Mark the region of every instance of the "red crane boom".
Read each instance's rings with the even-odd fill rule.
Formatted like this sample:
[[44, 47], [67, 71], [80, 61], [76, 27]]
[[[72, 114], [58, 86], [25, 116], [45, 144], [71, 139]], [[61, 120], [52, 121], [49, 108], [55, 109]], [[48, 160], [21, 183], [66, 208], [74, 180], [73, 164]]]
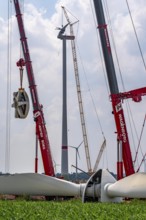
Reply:
[[36, 123], [36, 134], [38, 138], [40, 145], [40, 146], [42, 157], [44, 167], [44, 171], [46, 175], [53, 176], [55, 175], [53, 164], [50, 147], [49, 141], [45, 124], [44, 116], [43, 112], [42, 105], [40, 105], [38, 97], [37, 88], [35, 82], [33, 70], [28, 47], [27, 40], [25, 33], [23, 21], [21, 12], [19, 2], [18, 0], [13, 0], [15, 8], [18, 25], [20, 35], [20, 39], [22, 47], [25, 63], [27, 74], [29, 85], [31, 96], [33, 106], [33, 110], [34, 120]]
[[[98, 24], [98, 26], [103, 53], [106, 69], [109, 85], [111, 94], [111, 98], [116, 127], [117, 131], [118, 149], [117, 173], [118, 179], [124, 178], [123, 177], [123, 163], [125, 164], [124, 165], [126, 176], [128, 176], [134, 173], [135, 173], [133, 162], [132, 158], [131, 149], [128, 136], [124, 113], [122, 106], [122, 101], [125, 99], [132, 98], [132, 100], [136, 102], [140, 102], [142, 100], [142, 96], [146, 95], [146, 87], [140, 88], [127, 92], [120, 93], [119, 90], [116, 76], [114, 64], [110, 44], [107, 27], [105, 20], [103, 8], [102, 4], [102, 0], [93, 0]], [[118, 144], [121, 143], [120, 145]]]

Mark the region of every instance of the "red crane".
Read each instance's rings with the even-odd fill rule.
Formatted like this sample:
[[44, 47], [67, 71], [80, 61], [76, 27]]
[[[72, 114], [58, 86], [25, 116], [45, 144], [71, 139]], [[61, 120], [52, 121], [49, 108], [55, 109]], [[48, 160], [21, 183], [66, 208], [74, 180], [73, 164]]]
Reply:
[[45, 174], [51, 176], [55, 176], [54, 168], [52, 159], [50, 146], [46, 128], [45, 123], [42, 105], [39, 102], [36, 84], [35, 85], [35, 80], [31, 61], [28, 47], [27, 40], [25, 33], [23, 21], [21, 12], [19, 2], [18, 0], [13, 0], [15, 8], [18, 25], [20, 35], [20, 39], [22, 47], [24, 59], [23, 63], [21, 58], [17, 63], [17, 67], [18, 65], [21, 69], [25, 64], [26, 68], [29, 85], [31, 97], [32, 101], [33, 109], [34, 120], [36, 124], [36, 134], [39, 141], [41, 152]]
[[131, 152], [130, 144], [129, 141], [124, 113], [122, 106], [122, 101], [125, 99], [132, 98], [132, 100], [136, 102], [140, 102], [142, 100], [142, 96], [146, 95], [146, 87], [137, 89], [131, 91], [120, 93], [119, 90], [116, 76], [115, 71], [110, 43], [108, 33], [107, 26], [105, 20], [103, 8], [102, 4], [102, 0], [93, 0], [98, 24], [98, 26], [103, 54], [105, 63], [108, 80], [109, 85], [111, 94], [111, 99], [114, 117], [117, 131], [118, 151], [117, 172], [118, 179], [124, 178], [123, 177], [123, 164], [124, 164], [125, 171], [127, 177], [128, 176], [134, 173], [135, 173]]

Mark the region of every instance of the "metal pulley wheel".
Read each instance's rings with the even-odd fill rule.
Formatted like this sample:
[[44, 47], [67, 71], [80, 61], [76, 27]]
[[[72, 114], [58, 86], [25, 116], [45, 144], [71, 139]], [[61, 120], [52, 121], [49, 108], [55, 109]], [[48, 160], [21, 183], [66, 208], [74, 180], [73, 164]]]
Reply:
[[22, 88], [17, 91], [19, 92], [14, 92], [13, 95], [13, 102], [12, 107], [16, 108], [15, 109], [15, 118], [19, 118], [23, 119], [27, 117], [29, 110], [29, 100], [28, 96], [26, 92], [23, 88]]

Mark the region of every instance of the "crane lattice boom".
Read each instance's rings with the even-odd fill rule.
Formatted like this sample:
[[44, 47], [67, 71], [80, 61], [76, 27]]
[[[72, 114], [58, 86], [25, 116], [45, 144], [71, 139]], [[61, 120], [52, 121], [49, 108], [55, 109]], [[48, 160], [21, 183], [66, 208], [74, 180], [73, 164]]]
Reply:
[[[72, 51], [73, 59], [74, 68], [76, 84], [77, 93], [79, 106], [80, 116], [82, 129], [84, 145], [85, 147], [85, 151], [87, 163], [88, 172], [92, 172], [90, 157], [88, 142], [86, 129], [86, 125], [85, 120], [83, 107], [82, 96], [80, 87], [80, 83], [78, 67], [76, 51], [75, 39], [71, 40]], [[70, 29], [70, 35], [74, 37], [73, 24], [71, 24], [71, 23], [65, 8], [62, 5], [62, 8], [63, 10], [68, 23], [69, 23]]]
[[93, 172], [96, 172], [100, 161], [101, 157], [106, 146], [106, 140], [105, 138], [101, 146], [98, 156], [93, 169]]

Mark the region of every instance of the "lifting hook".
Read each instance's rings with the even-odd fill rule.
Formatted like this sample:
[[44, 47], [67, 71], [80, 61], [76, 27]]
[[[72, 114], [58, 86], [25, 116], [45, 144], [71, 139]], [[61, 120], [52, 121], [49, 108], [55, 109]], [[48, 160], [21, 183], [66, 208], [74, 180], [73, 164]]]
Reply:
[[25, 66], [25, 62], [23, 58], [20, 58], [18, 62], [15, 64], [19, 67], [20, 73], [20, 88], [22, 89], [23, 73], [24, 68], [23, 67]]

